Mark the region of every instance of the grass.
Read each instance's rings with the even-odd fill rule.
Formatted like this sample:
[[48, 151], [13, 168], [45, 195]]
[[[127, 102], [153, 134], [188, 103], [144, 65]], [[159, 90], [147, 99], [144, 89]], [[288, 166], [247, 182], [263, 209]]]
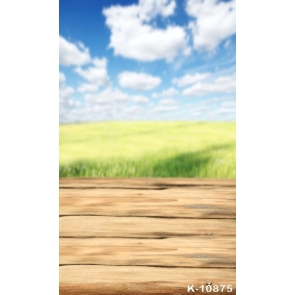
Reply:
[[60, 177], [190, 177], [213, 178], [236, 178], [235, 129], [235, 123], [222, 122], [104, 122], [102, 123], [90, 123], [63, 125], [59, 126], [60, 138], [60, 165], [59, 169]]

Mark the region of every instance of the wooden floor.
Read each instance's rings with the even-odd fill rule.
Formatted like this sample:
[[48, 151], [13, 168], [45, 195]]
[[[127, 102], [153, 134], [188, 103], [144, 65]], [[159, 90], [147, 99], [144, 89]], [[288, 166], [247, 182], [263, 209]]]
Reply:
[[166, 178], [131, 178], [127, 179], [103, 178], [60, 178], [60, 216], [59, 220], [60, 236], [60, 264], [59, 268], [60, 280], [60, 294], [128, 294], [132, 295], [149, 294], [236, 294], [236, 249], [236, 184], [235, 180], [206, 180], [189, 178], [185, 179], [181, 178], [170, 179]]

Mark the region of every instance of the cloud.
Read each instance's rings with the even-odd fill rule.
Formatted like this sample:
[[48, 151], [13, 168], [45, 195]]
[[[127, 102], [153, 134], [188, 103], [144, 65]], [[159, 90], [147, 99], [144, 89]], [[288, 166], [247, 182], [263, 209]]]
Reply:
[[64, 74], [65, 73], [59, 72], [59, 85], [60, 85], [64, 84], [65, 80], [66, 80], [66, 78]]
[[164, 90], [160, 93], [153, 93], [152, 96], [154, 98], [166, 97], [171, 96], [169, 97], [174, 96], [179, 94], [179, 90], [178, 92], [175, 88], [172, 87], [166, 90]]
[[94, 92], [98, 91], [98, 85], [92, 84], [82, 83], [84, 84], [81, 84], [78, 88], [78, 92], [84, 93], [87, 92]]
[[236, 100], [235, 96], [216, 96], [218, 97], [208, 98], [204, 99], [198, 102], [198, 106], [208, 106], [212, 107], [214, 105], [218, 105], [220, 104], [225, 105], [223, 104], [227, 105], [227, 104], [232, 106], [235, 105], [236, 102], [234, 101]]
[[177, 104], [177, 101], [173, 99], [164, 99], [160, 101], [159, 104], [160, 105], [162, 106], [175, 105]]
[[213, 92], [213, 85], [209, 83], [198, 83], [193, 86], [184, 90], [183, 93], [183, 95], [188, 96], [201, 96], [206, 94], [210, 92]]
[[212, 114], [215, 115], [231, 115], [231, 116], [236, 114], [236, 101], [230, 100], [232, 101], [226, 101], [222, 103], [221, 104]]
[[189, 111], [191, 115], [196, 116], [204, 115], [204, 114], [208, 115], [208, 113], [212, 108], [212, 106], [207, 105], [203, 105], [202, 104], [189, 108]]
[[134, 96], [132, 99], [133, 102], [137, 104], [145, 104], [149, 102], [149, 99], [147, 97], [143, 96]]
[[160, 112], [161, 113], [166, 112], [170, 112], [175, 111], [179, 109], [179, 106], [175, 105], [168, 106], [162, 105], [158, 105], [160, 106], [156, 106], [152, 111], [152, 112], [156, 112], [156, 113]]
[[64, 82], [65, 82], [66, 78], [64, 74], [60, 72], [59, 73], [59, 101], [60, 107], [66, 107], [72, 104], [71, 102], [72, 100], [72, 96], [75, 92], [75, 89], [72, 87], [66, 86]]
[[213, 112], [212, 115], [235, 115], [236, 111], [236, 109], [234, 108], [226, 108], [222, 107], [218, 109]]
[[87, 107], [69, 109], [65, 111], [64, 110], [60, 110], [60, 122], [77, 122], [96, 121], [107, 120], [111, 118], [113, 109], [111, 105], [105, 105], [103, 106], [96, 105], [92, 106], [85, 106]]
[[183, 95], [188, 96], [201, 96], [211, 92], [220, 93], [227, 93], [234, 92], [236, 89], [236, 78], [235, 73], [234, 75], [228, 76], [223, 76], [219, 77], [212, 83], [198, 83], [196, 84], [191, 87], [187, 88], [183, 91]]
[[129, 88], [133, 90], [140, 90], [138, 91], [150, 90], [158, 86], [161, 82], [161, 78], [150, 75], [149, 74], [132, 72], [125, 71], [125, 72], [120, 73], [118, 76], [119, 83], [122, 87], [127, 88]]
[[150, 111], [153, 113], [161, 113], [172, 112], [178, 110], [179, 108], [177, 101], [173, 99], [164, 99], [158, 102], [160, 103]]
[[140, 18], [146, 21], [148, 21], [157, 16], [157, 15], [161, 15], [163, 17], [167, 17], [174, 14], [174, 11], [176, 7], [176, 3], [175, 0], [140, 0], [139, 2], [140, 14]]
[[76, 66], [80, 66], [88, 63], [92, 60], [89, 53], [89, 49], [87, 48], [80, 42], [76, 45], [59, 36], [59, 62], [61, 65], [68, 66], [74, 65]]
[[[100, 59], [96, 58], [94, 58], [92, 62], [95, 65], [84, 70], [80, 67], [75, 68], [75, 72], [86, 80], [92, 85], [101, 86], [107, 86], [109, 82], [109, 78], [107, 72], [106, 65], [107, 67], [107, 59], [105, 58]], [[92, 86], [93, 88], [94, 90], [94, 86]]]
[[236, 108], [236, 101], [227, 101], [223, 103], [222, 102], [222, 107], [227, 108]]
[[186, 11], [188, 15], [193, 17], [197, 19], [190, 22], [189, 27], [193, 35], [194, 49], [201, 51], [211, 51], [215, 49], [219, 44], [221, 42], [232, 35], [236, 32], [236, 1], [234, 0], [225, 2], [217, 0], [187, 0]]
[[235, 120], [235, 116], [236, 110], [235, 112], [236, 104], [235, 97], [229, 96], [223, 96], [219, 97], [214, 97], [209, 99], [205, 99], [194, 104], [185, 105], [188, 111], [194, 118], [205, 120]]
[[229, 76], [222, 76], [217, 78], [214, 83], [214, 91], [217, 92], [222, 93], [226, 93], [235, 91], [236, 87], [236, 74]]
[[[88, 93], [84, 95], [85, 105], [82, 106], [81, 104], [79, 108], [60, 108], [60, 122], [72, 122], [95, 121], [108, 120], [135, 119], [133, 118], [142, 119], [147, 107], [140, 106], [149, 102], [148, 98], [139, 95], [131, 96], [115, 88], [107, 88], [100, 92], [92, 94]], [[68, 98], [73, 94], [74, 89], [69, 89], [65, 92]], [[132, 101], [134, 104], [129, 105]]]
[[229, 115], [235, 115], [236, 113], [236, 109], [221, 109], [217, 111], [216, 114]]
[[197, 73], [193, 75], [187, 74], [184, 76], [180, 78], [174, 78], [172, 82], [172, 83], [178, 85], [176, 86], [181, 87], [198, 82], [203, 80], [207, 78], [210, 74], [211, 73]]
[[119, 5], [104, 9], [103, 12], [106, 18], [106, 25], [110, 28], [111, 34], [109, 47], [115, 49], [113, 54], [140, 61], [152, 61], [164, 59], [168, 62], [172, 62], [177, 54], [182, 53], [187, 55], [191, 52], [187, 45], [187, 37], [184, 28], [177, 26], [169, 25], [164, 29], [157, 28], [148, 23], [154, 18], [159, 15], [165, 18], [173, 14], [176, 6], [175, 0], [140, 0], [138, 5], [122, 6]]
[[85, 95], [85, 99], [88, 103], [93, 104], [103, 104], [122, 103], [126, 102], [130, 100], [130, 96], [128, 94], [124, 93], [117, 89], [107, 88], [106, 89], [100, 92], [101, 93], [91, 94], [87, 94]]
[[68, 87], [69, 86], [59, 89], [59, 96], [61, 101], [65, 101], [69, 99], [75, 91], [73, 87]]
[[127, 108], [121, 110], [123, 111], [119, 114], [117, 114], [121, 117], [125, 117], [125, 119], [127, 114], [129, 116], [127, 117], [128, 119], [130, 115], [134, 117], [140, 116], [140, 112], [144, 111], [143, 110], [143, 108], [139, 106], [132, 106]]
[[98, 93], [91, 94], [89, 93], [84, 95], [85, 100], [88, 104], [89, 105], [106, 105], [125, 104], [129, 102], [132, 102], [139, 105], [141, 104], [145, 104], [149, 103], [149, 99], [147, 97], [139, 95], [130, 95], [121, 91], [121, 90], [114, 88], [110, 88], [110, 87]]
[[68, 109], [81, 106], [80, 105], [80, 103], [72, 98], [72, 94], [73, 95], [75, 91], [74, 88], [66, 86], [66, 87], [60, 89], [59, 92], [59, 106], [60, 112], [64, 112]]

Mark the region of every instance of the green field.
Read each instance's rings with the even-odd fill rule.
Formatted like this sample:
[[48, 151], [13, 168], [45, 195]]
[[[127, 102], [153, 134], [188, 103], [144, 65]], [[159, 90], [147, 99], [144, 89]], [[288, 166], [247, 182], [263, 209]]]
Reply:
[[190, 177], [213, 178], [236, 178], [236, 124], [231, 122], [125, 122], [103, 122], [101, 123], [66, 124], [59, 126], [59, 165], [59, 171], [60, 177]]

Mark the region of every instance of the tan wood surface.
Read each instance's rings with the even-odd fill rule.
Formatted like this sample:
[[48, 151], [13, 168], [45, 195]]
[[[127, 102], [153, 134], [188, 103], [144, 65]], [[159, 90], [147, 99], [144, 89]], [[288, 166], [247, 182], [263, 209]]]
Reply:
[[234, 239], [217, 237], [179, 238], [155, 239], [130, 239], [118, 238], [116, 239], [102, 238], [70, 239], [66, 238], [60, 238], [60, 264], [86, 264], [109, 265], [136, 265], [159, 266], [199, 267], [205, 268], [214, 267], [222, 267], [235, 268], [235, 243]]
[[219, 187], [230, 187], [235, 188], [236, 184], [236, 179], [208, 179], [186, 178], [59, 178], [59, 187], [62, 188], [116, 188], [133, 188], [131, 189], [139, 188], [146, 189], [180, 187], [206, 187], [210, 188]]
[[231, 187], [225, 188], [203, 188], [190, 187], [186, 188], [168, 188], [164, 190], [142, 190], [138, 188], [134, 189], [96, 189], [60, 189], [60, 215], [79, 215], [83, 214], [94, 215], [125, 216], [182, 217], [189, 218], [235, 218], [235, 192]]
[[[109, 266], [87, 265], [79, 266], [60, 266], [60, 295], [69, 294], [97, 294], [101, 295], [108, 294], [127, 294], [131, 295], [146, 294], [172, 294], [176, 295], [183, 294], [236, 294], [235, 269], [222, 269], [176, 268], [147, 267], [139, 266]], [[229, 293], [224, 290], [224, 292], [208, 293], [199, 291], [187, 293], [188, 285], [194, 285], [194, 289], [202, 285], [219, 285], [232, 286], [233, 291]]]
[[193, 294], [236, 294], [235, 275], [235, 215], [236, 185], [235, 180], [180, 178], [175, 179], [161, 178], [126, 179], [102, 178], [61, 178], [60, 186], [60, 294], [188, 294], [187, 290], [188, 284], [197, 288], [202, 285], [232, 285], [233, 292], [222, 291], [220, 286], [218, 292], [202, 292], [200, 288]]
[[64, 216], [60, 218], [59, 224], [61, 237], [76, 238], [80, 237], [89, 238], [101, 237], [116, 238], [153, 238], [157, 239], [161, 238], [172, 237], [211, 236], [230, 236], [235, 237], [235, 220], [229, 219], [198, 219], [176, 218], [159, 218], [137, 217], [120, 217], [98, 216]]

